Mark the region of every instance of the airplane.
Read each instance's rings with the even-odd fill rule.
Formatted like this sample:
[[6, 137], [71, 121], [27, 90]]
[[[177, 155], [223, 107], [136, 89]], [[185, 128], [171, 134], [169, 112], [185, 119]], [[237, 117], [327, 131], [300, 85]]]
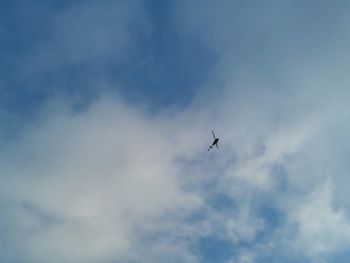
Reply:
[[214, 140], [211, 146], [209, 146], [208, 151], [211, 149], [213, 149], [214, 144], [218, 149], [218, 144], [219, 138], [216, 138], [214, 132], [212, 131], [213, 136]]

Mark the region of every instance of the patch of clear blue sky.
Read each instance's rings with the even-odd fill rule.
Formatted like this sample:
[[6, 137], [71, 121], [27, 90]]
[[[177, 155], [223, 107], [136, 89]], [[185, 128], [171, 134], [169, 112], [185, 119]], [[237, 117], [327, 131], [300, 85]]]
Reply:
[[237, 253], [237, 249], [229, 240], [221, 239], [217, 237], [213, 236], [207, 236], [209, 237], [204, 237], [199, 240], [197, 246], [200, 262], [207, 263], [215, 262], [220, 263], [227, 262], [231, 257]]
[[144, 2], [144, 7], [147, 14], [150, 14], [152, 29], [150, 34], [140, 34], [137, 43], [137, 49], [130, 60], [123, 64], [114, 66], [111, 69], [115, 77], [123, 83], [127, 88], [124, 93], [130, 98], [137, 99], [142, 98], [150, 101], [157, 106], [165, 106], [171, 104], [176, 104], [185, 105], [192, 99], [195, 89], [199, 87], [207, 78], [208, 72], [211, 68], [213, 62], [213, 58], [209, 50], [205, 49], [196, 37], [183, 34], [176, 25], [173, 19], [174, 8], [173, 7], [174, 1], [152, 0]]
[[27, 57], [35, 55], [36, 49], [40, 49], [40, 43], [51, 37], [50, 19], [61, 11], [79, 3], [84, 4], [84, 1], [29, 1], [15, 0], [2, 2], [0, 6], [1, 23], [0, 40], [0, 67], [2, 74], [0, 85], [2, 95], [0, 99], [1, 108], [12, 113], [27, 117], [35, 113], [44, 101], [54, 95], [66, 96], [75, 101], [78, 106], [84, 106], [97, 97], [101, 91], [95, 87], [91, 87], [91, 75], [96, 79], [107, 79], [123, 98], [129, 101], [149, 104], [153, 110], [159, 110], [170, 105], [185, 106], [190, 102], [193, 97], [195, 89], [204, 81], [212, 61], [209, 51], [204, 49], [196, 38], [183, 35], [178, 30], [173, 20], [173, 14], [172, 1], [162, 0], [143, 1], [142, 7], [149, 19], [152, 30], [144, 34], [142, 25], [137, 25], [137, 20], [132, 31], [135, 48], [121, 64], [118, 58], [110, 58], [97, 65], [94, 61], [90, 61], [74, 65], [68, 61], [61, 61], [59, 66], [55, 65], [56, 61], [52, 61], [53, 67], [28, 78], [22, 78], [19, 66], [20, 62]]
[[[32, 77], [24, 79], [19, 75], [18, 63], [40, 46], [40, 42], [50, 37], [50, 19], [59, 12], [78, 4], [84, 4], [84, 1], [46, 1], [42, 0], [34, 1], [16, 0], [12, 1], [2, 1], [0, 5], [1, 24], [0, 31], [0, 67], [2, 74], [0, 79], [1, 93], [0, 103], [2, 110], [28, 117], [34, 114], [43, 101], [54, 94], [59, 94], [75, 99], [78, 106], [85, 106], [99, 94], [99, 90], [89, 85], [92, 74], [96, 79], [108, 77], [125, 100], [149, 103], [155, 111], [170, 105], [186, 106], [191, 100], [196, 90], [207, 78], [211, 71], [214, 58], [210, 50], [206, 49], [196, 34], [184, 34], [173, 21], [174, 1], [166, 0], [143, 1], [143, 10], [148, 16], [153, 30], [145, 34], [142, 26], [134, 28], [134, 39], [136, 48], [123, 63], [115, 62], [112, 57], [101, 66], [94, 63], [74, 65], [63, 62], [60, 68], [54, 67]], [[327, 35], [333, 30], [335, 16], [340, 7], [336, 5], [329, 6], [325, 1], [312, 1], [305, 4], [297, 1], [293, 4], [285, 5], [277, 0], [262, 4], [254, 1], [237, 3], [233, 14], [232, 27], [238, 38], [232, 43], [236, 51], [237, 67], [247, 67], [256, 74], [275, 79], [284, 74], [278, 74], [278, 66], [271, 68], [271, 60], [280, 62], [292, 49], [301, 53], [310, 50]], [[289, 19], [281, 16], [284, 11], [289, 14], [291, 23], [285, 23]], [[291, 8], [293, 12], [286, 12], [285, 7]], [[282, 24], [277, 23], [279, 18], [283, 19]]]

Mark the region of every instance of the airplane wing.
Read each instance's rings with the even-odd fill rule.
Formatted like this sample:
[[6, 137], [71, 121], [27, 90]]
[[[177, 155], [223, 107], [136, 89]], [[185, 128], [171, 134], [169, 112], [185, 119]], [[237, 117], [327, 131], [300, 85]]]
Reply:
[[214, 132], [212, 130], [212, 133], [215, 140], [216, 138]]

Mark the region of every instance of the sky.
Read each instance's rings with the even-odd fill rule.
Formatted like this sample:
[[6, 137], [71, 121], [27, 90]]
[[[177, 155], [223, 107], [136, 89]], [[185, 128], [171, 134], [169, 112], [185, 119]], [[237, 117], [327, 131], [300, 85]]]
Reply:
[[[349, 125], [350, 113], [350, 51], [350, 3], [346, 1], [326, 1], [270, 0], [266, 1], [104, 0], [31, 0], [13, 0], [0, 2], [0, 262], [15, 263], [170, 263], [174, 262], [193, 263], [340, 263], [350, 261], [350, 162]], [[219, 149], [207, 150], [212, 141], [211, 130], [220, 138]]]

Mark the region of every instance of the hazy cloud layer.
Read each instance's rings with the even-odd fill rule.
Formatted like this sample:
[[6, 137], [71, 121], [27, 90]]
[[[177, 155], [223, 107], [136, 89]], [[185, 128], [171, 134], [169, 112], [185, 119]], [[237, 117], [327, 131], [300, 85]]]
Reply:
[[[311, 260], [331, 259], [332, 253], [341, 253], [349, 247], [347, 230], [349, 226], [347, 198], [342, 186], [345, 182], [348, 167], [343, 160], [347, 150], [339, 145], [339, 141], [347, 142], [344, 132], [348, 127], [346, 120], [349, 113], [347, 102], [349, 95], [347, 87], [349, 80], [344, 72], [349, 66], [347, 60], [348, 33], [346, 29], [348, 22], [344, 10], [346, 4], [331, 8], [315, 3], [300, 6], [294, 2], [272, 2], [255, 5], [234, 3], [229, 1], [223, 1], [215, 6], [206, 0], [200, 5], [192, 3], [183, 3], [179, 8], [184, 30], [196, 34], [220, 55], [214, 82], [224, 88], [221, 105], [224, 127], [234, 136], [230, 145], [235, 145], [237, 162], [226, 170], [226, 175], [233, 184], [231, 189], [224, 189], [236, 196], [237, 179], [254, 187], [254, 194], [244, 194], [246, 198], [255, 200], [258, 191], [267, 191], [267, 195], [272, 195], [271, 206], [277, 205], [283, 215], [270, 240], [275, 245], [268, 249], [271, 254], [275, 253], [274, 246], [281, 246], [285, 258], [295, 258], [301, 252]], [[243, 258], [238, 255], [237, 262], [245, 262]], [[257, 248], [258, 253], [262, 256], [267, 255]], [[239, 148], [237, 141], [241, 143]]]
[[[1, 108], [1, 130], [16, 134], [1, 140], [0, 161], [1, 184], [0, 189], [0, 259], [9, 262], [211, 262], [244, 263], [267, 262], [343, 262], [350, 245], [350, 208], [348, 188], [349, 150], [347, 142], [350, 126], [346, 121], [350, 118], [348, 63], [349, 32], [348, 3], [340, 3], [331, 7], [324, 3], [298, 3], [294, 1], [259, 3], [195, 1], [166, 2], [167, 9], [151, 9], [148, 3], [140, 1], [76, 1], [59, 7], [40, 5], [49, 15], [47, 31], [22, 53], [15, 56], [15, 66], [8, 70], [21, 81], [2, 78], [3, 90], [27, 83], [30, 97], [20, 99], [19, 107], [35, 109], [35, 117], [30, 113], [11, 119], [19, 108], [12, 109], [7, 102], [17, 96], [9, 90]], [[121, 90], [129, 88], [127, 81], [111, 77], [111, 64], [122, 65], [147, 49], [140, 46], [145, 35], [157, 34], [155, 24], [164, 10], [171, 16], [167, 22], [182, 44], [192, 42], [201, 47], [213, 58], [207, 76], [179, 79], [184, 86], [174, 90], [174, 97], [187, 96], [185, 87], [189, 83], [197, 83], [191, 103], [185, 107], [150, 100], [130, 102]], [[212, 128], [220, 138], [219, 150], [207, 152]], [[203, 60], [193, 58], [190, 64], [174, 66], [186, 70]], [[151, 71], [164, 64], [151, 63], [149, 57], [143, 61]], [[2, 26], [1, 38], [9, 38], [10, 27]], [[39, 103], [36, 97], [37, 90], [49, 91]], [[153, 111], [152, 103], [162, 104], [161, 110]], [[6, 120], [12, 120], [10, 127], [5, 129]], [[159, 76], [159, 83], [166, 83], [163, 76]], [[187, 46], [175, 50], [188, 52]]]

